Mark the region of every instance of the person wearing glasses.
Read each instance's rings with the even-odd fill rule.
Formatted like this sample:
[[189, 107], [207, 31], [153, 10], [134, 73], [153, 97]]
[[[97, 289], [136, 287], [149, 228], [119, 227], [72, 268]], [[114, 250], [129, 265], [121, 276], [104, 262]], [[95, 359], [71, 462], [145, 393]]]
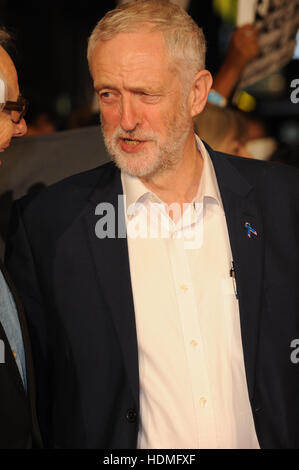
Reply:
[[[32, 360], [26, 321], [18, 296], [4, 267], [1, 262], [0, 267], [0, 449], [40, 448], [42, 444], [35, 409], [35, 391]], [[10, 39], [8, 33], [0, 28], [0, 151], [3, 152], [10, 144], [12, 137], [21, 137], [26, 133], [27, 127], [24, 118], [28, 102], [20, 95], [17, 73], [13, 61], [3, 47]]]
[[[16, 136], [22, 136], [26, 133], [27, 129], [26, 123], [24, 119], [25, 111], [26, 113], [28, 101], [20, 95], [16, 101], [6, 100], [5, 94], [7, 89], [9, 88], [5, 83], [5, 78], [0, 72], [0, 79], [2, 83], [2, 89], [0, 101], [1, 117], [1, 125], [3, 122], [3, 133], [1, 136], [1, 151], [2, 151], [9, 146], [11, 137]], [[3, 136], [7, 135], [7, 130], [8, 132], [9, 141], [3, 141]], [[3, 117], [6, 115], [8, 118]], [[11, 133], [10, 137], [9, 133]]]
[[4, 151], [9, 145], [12, 137], [20, 137], [27, 133], [27, 128], [24, 116], [27, 109], [27, 100], [20, 95], [17, 73], [12, 60], [2, 45], [8, 40], [8, 34], [5, 30], [0, 30], [0, 112], [0, 152]]

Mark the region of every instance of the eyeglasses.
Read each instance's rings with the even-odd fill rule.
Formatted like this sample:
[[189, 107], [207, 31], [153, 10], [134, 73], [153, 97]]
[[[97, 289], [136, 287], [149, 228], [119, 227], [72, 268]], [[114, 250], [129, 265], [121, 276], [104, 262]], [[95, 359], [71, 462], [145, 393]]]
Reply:
[[6, 101], [2, 109], [2, 111], [6, 110], [11, 112], [11, 121], [15, 124], [19, 124], [26, 112], [28, 107], [28, 101], [20, 95], [17, 101]]

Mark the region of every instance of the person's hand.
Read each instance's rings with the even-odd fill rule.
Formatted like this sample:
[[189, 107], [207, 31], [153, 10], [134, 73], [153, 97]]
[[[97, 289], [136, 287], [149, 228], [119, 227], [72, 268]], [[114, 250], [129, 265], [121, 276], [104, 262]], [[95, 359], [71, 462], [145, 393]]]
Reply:
[[247, 24], [235, 30], [232, 35], [228, 48], [225, 60], [228, 64], [242, 71], [247, 64], [252, 60], [259, 55], [260, 50], [258, 40], [259, 35], [258, 30], [256, 26], [251, 24]]
[[213, 88], [216, 91], [225, 98], [228, 99], [231, 93], [239, 79], [246, 65], [252, 60], [259, 55], [260, 49], [258, 39], [259, 34], [256, 26], [247, 24], [235, 30], [232, 35], [224, 61], [219, 70], [214, 77]]

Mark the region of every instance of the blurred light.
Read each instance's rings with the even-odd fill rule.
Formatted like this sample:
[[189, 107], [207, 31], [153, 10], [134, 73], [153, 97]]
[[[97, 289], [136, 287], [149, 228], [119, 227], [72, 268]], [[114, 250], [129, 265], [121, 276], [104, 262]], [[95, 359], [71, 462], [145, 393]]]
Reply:
[[57, 114], [61, 117], [65, 117], [69, 115], [71, 111], [71, 100], [69, 95], [67, 94], [61, 94], [56, 100], [55, 107]]
[[299, 59], [299, 30], [297, 31], [296, 40], [296, 45], [294, 51], [293, 59]]
[[100, 110], [99, 109], [98, 95], [95, 91], [93, 97], [92, 101], [91, 108], [92, 113], [97, 114], [95, 113], [99, 113]]
[[274, 95], [283, 94], [287, 87], [286, 79], [282, 71], [278, 71], [273, 73], [253, 84], [248, 87], [248, 92], [255, 94]]
[[256, 107], [256, 100], [253, 96], [248, 93], [244, 91], [241, 91], [239, 95], [237, 96], [236, 100], [236, 104], [239, 109], [245, 112], [249, 112], [253, 111]]
[[281, 73], [275, 73], [268, 77], [268, 84], [267, 82], [269, 92], [275, 94], [280, 93], [284, 90], [286, 85], [286, 81], [284, 77]]
[[279, 133], [279, 137], [282, 142], [287, 144], [294, 145], [298, 145], [299, 143], [299, 123], [296, 121], [288, 120], [290, 121], [286, 121], [280, 126]]
[[248, 141], [245, 145], [246, 149], [254, 158], [262, 160], [268, 160], [273, 154], [277, 148], [277, 142], [274, 138], [270, 137], [264, 137], [262, 138], [256, 139]]
[[225, 22], [231, 23], [231, 24], [235, 25], [237, 16], [237, 12], [238, 0], [213, 0], [213, 6], [215, 13], [219, 15], [223, 20]]
[[251, 24], [255, 23], [256, 16], [256, 12], [257, 4], [258, 0], [238, 0], [237, 16], [236, 21], [236, 26], [241, 27], [247, 24]]

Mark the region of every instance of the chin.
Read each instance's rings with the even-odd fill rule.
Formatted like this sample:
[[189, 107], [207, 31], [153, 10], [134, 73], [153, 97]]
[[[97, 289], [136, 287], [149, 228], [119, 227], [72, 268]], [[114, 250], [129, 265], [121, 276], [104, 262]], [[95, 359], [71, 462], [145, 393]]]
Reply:
[[118, 167], [119, 168], [126, 173], [132, 176], [139, 177], [144, 177], [154, 173], [161, 167], [160, 163], [158, 159], [153, 159], [152, 157], [141, 155], [136, 154], [133, 156], [122, 155], [118, 154], [115, 154], [111, 156], [113, 160]]
[[148, 154], [145, 152], [137, 152], [133, 154], [127, 153], [120, 148], [118, 148], [106, 141], [106, 147], [111, 158], [119, 169], [128, 174], [132, 176], [139, 177], [143, 177], [153, 173], [161, 166], [158, 155], [153, 155], [153, 153]]

